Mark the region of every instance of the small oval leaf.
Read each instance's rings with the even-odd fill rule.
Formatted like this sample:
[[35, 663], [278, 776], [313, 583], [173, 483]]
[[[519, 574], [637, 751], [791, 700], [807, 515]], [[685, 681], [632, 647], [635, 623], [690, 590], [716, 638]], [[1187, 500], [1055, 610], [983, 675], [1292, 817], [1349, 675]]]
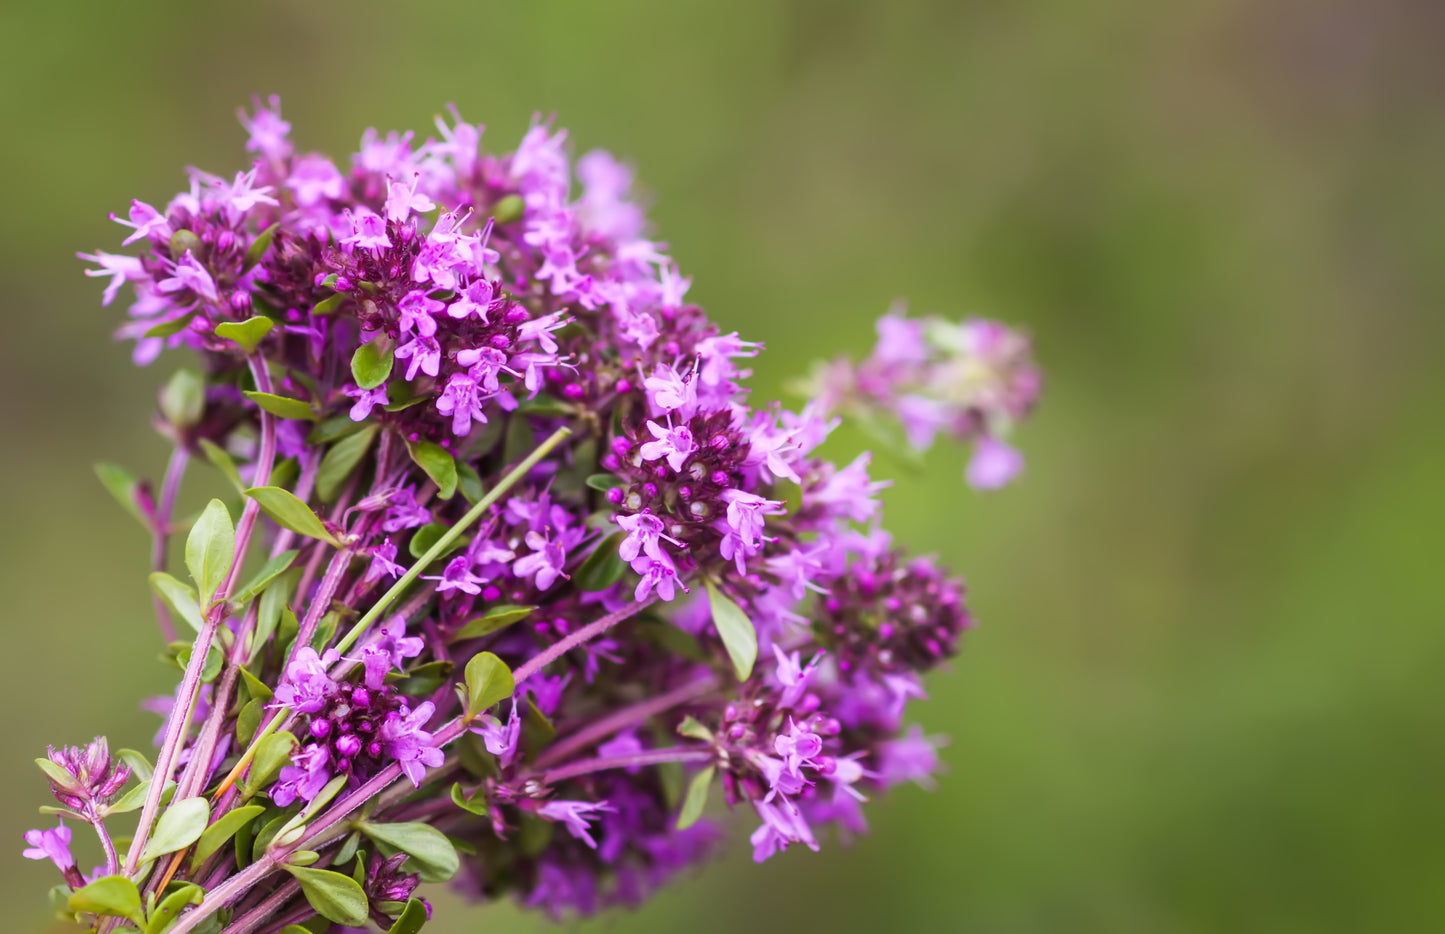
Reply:
[[750, 675], [758, 650], [756, 630], [751, 620], [736, 602], [721, 592], [710, 579], [706, 584], [714, 624], [723, 642], [740, 681], [746, 681]]
[[676, 826], [676, 830], [683, 830], [693, 825], [701, 816], [706, 806], [708, 795], [715, 773], [715, 767], [710, 765], [695, 775], [688, 787]]
[[148, 578], [151, 589], [166, 604], [169, 609], [199, 633], [204, 625], [204, 620], [193, 589], [165, 572], [153, 572]]
[[354, 380], [361, 389], [370, 390], [378, 387], [385, 383], [391, 374], [394, 362], [394, 348], [390, 339], [382, 335], [358, 347], [351, 360], [351, 370]]
[[572, 577], [573, 584], [580, 590], [590, 592], [605, 590], [619, 582], [628, 570], [628, 564], [617, 553], [621, 543], [626, 536], [625, 532], [617, 531], [603, 539], [586, 559]]
[[317, 416], [309, 404], [298, 399], [257, 391], [243, 391], [243, 395], [257, 404], [261, 409], [283, 419], [300, 420], [312, 420]]
[[189, 369], [181, 369], [175, 373], [162, 390], [159, 401], [161, 412], [169, 423], [181, 428], [189, 428], [199, 423], [204, 412], [206, 388], [204, 378], [198, 373]]
[[193, 883], [186, 883], [160, 902], [152, 914], [145, 928], [146, 934], [160, 934], [169, 929], [186, 907], [200, 903], [204, 896], [204, 889]]
[[243, 827], [267, 809], [261, 805], [247, 805], [236, 809], [221, 816], [201, 833], [193, 858], [193, 862], [196, 866], [203, 862], [223, 845]]
[[134, 882], [123, 876], [107, 876], [94, 881], [70, 895], [68, 902], [69, 909], [74, 912], [83, 912], [127, 918], [141, 928], [146, 924], [139, 892]]
[[209, 819], [209, 804], [204, 797], [190, 797], [174, 803], [162, 813], [140, 854], [140, 861], [144, 863], [159, 856], [179, 850], [196, 841], [205, 830]]
[[511, 670], [499, 657], [490, 652], [482, 652], [472, 658], [466, 665], [465, 678], [467, 689], [467, 718], [472, 718], [498, 702], [512, 695], [515, 690], [515, 684]]
[[94, 470], [98, 478], [115, 500], [147, 530], [151, 532], [151, 523], [147, 516], [138, 496], [140, 484], [136, 478], [122, 467], [104, 462], [99, 462], [94, 465]]
[[419, 899], [414, 897], [409, 899], [400, 915], [389, 929], [387, 934], [418, 934], [428, 919], [426, 904]]
[[226, 322], [216, 325], [215, 334], [219, 337], [233, 341], [242, 347], [247, 354], [253, 354], [261, 342], [272, 329], [275, 323], [269, 318], [264, 316], [255, 316], [242, 322]]
[[378, 424], [370, 424], [358, 432], [342, 439], [329, 448], [319, 467], [316, 482], [317, 495], [324, 504], [334, 502], [346, 481], [361, 461], [380, 429]]
[[425, 823], [409, 822], [378, 824], [363, 822], [358, 828], [370, 838], [395, 850], [407, 853], [410, 858], [409, 867], [419, 872], [423, 882], [438, 882], [450, 880], [459, 869], [459, 858], [455, 848], [445, 834]]
[[192, 528], [186, 542], [185, 551], [186, 566], [197, 585], [200, 595], [200, 605], [208, 604], [229, 573], [233, 562], [235, 538], [231, 517], [224, 503], [212, 498]]
[[449, 639], [453, 643], [494, 633], [525, 618], [538, 608], [534, 606], [505, 604], [492, 607], [482, 617], [469, 621]]
[[286, 870], [299, 882], [303, 893], [311, 907], [323, 917], [337, 924], [358, 927], [365, 925], [368, 919], [368, 903], [362, 887], [353, 878], [334, 871], [296, 866], [284, 866]]
[[408, 443], [408, 449], [413, 460], [432, 480], [437, 486], [439, 499], [449, 499], [455, 493], [459, 479], [456, 462], [453, 456], [439, 445], [432, 442], [421, 441]]
[[245, 491], [245, 495], [255, 500], [266, 514], [284, 528], [335, 545], [339, 545], [317, 515], [302, 501], [289, 491], [278, 487], [253, 487]]

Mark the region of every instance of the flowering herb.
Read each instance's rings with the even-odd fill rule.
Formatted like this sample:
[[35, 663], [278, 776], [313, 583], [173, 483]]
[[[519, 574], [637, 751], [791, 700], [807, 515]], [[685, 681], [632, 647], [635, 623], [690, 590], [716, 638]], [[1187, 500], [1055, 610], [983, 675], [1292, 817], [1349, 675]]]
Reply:
[[[862, 802], [900, 781], [928, 782], [938, 763], [933, 740], [903, 729], [909, 701], [923, 697], [920, 675], [953, 655], [970, 620], [960, 583], [926, 559], [906, 557], [877, 524], [882, 483], [869, 478], [866, 454], [841, 469], [813, 454], [844, 414], [875, 422], [896, 413], [908, 443], [921, 450], [940, 432], [975, 444], [970, 482], [993, 488], [1018, 473], [1019, 457], [1001, 438], [1032, 406], [1039, 382], [1024, 338], [995, 323], [883, 318], [878, 348], [863, 363], [827, 366], [801, 413], [747, 404], [741, 363], [762, 348], [721, 330], [686, 298], [690, 283], [647, 231], [628, 169], [600, 151], [570, 163], [563, 133], [537, 122], [510, 155], [483, 154], [480, 127], [438, 118], [436, 139], [368, 131], [348, 165], [295, 150], [275, 98], [242, 115], [255, 164], [229, 179], [192, 170], [188, 188], [161, 209], [137, 200], [119, 222], [139, 255], [88, 254], [108, 306], [127, 284], [135, 296], [121, 333], [142, 365], [184, 347], [201, 361], [165, 384], [158, 423], [176, 447], [157, 493], [111, 465], [100, 476], [151, 534], [157, 617], [181, 678], [174, 695], [151, 704], [165, 716], [154, 763], [132, 750], [113, 758], [104, 739], [39, 760], [59, 804], [60, 825], [26, 833], [24, 855], [56, 864], [60, 913], [98, 930], [281, 932], [313, 919], [415, 932], [431, 916], [416, 884], [446, 880], [482, 899], [508, 896], [557, 916], [633, 904], [712, 851], [720, 832], [704, 815], [711, 794], [758, 821], [751, 840], [759, 862], [795, 844], [816, 850], [827, 826], [862, 831]], [[180, 530], [173, 509], [182, 480], [199, 456], [235, 490]], [[71, 854], [73, 828], [88, 824], [100, 838], [103, 864], [84, 875]], [[171, 536], [184, 530], [188, 583], [167, 573]], [[111, 821], [138, 811], [135, 832], [112, 838]]]

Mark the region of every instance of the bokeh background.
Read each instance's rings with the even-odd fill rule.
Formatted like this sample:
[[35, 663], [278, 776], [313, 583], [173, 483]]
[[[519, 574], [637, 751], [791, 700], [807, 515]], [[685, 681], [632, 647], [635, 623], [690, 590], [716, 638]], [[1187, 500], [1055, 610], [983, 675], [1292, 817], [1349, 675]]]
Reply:
[[[255, 92], [280, 92], [300, 145], [345, 154], [368, 125], [422, 130], [449, 101], [487, 128], [491, 148], [511, 148], [535, 111], [557, 112], [579, 151], [604, 146], [633, 160], [696, 296], [725, 327], [769, 343], [753, 383], [767, 398], [816, 358], [866, 348], [873, 319], [899, 296], [919, 312], [995, 315], [1031, 328], [1048, 375], [1044, 405], [1021, 439], [1031, 464], [1020, 486], [984, 497], [963, 488], [961, 455], [936, 451], [921, 476], [882, 456], [877, 467], [903, 481], [887, 496], [891, 523], [904, 542], [939, 553], [968, 575], [980, 627], [952, 672], [934, 676], [921, 722], [953, 737], [939, 790], [906, 789], [870, 807], [870, 838], [753, 867], [743, 845], [637, 913], [610, 915], [588, 931], [1417, 931], [1445, 927], [1445, 677], [1441, 521], [1445, 516], [1445, 322], [1445, 10], [1429, 0], [1053, 0], [842, 3], [835, 0], [485, 4], [172, 3], [0, 4], [0, 297], [0, 600], [4, 623], [0, 780], [0, 894], [5, 930], [45, 930], [50, 869], [17, 855], [45, 789], [29, 760], [46, 745], [107, 733], [117, 745], [143, 746], [157, 725], [135, 701], [170, 688], [148, 612], [146, 544], [89, 473], [98, 458], [158, 474], [166, 447], [147, 425], [154, 389], [179, 360], [137, 371], [109, 337], [122, 306], [104, 311], [74, 252], [118, 245], [122, 230], [104, 219], [134, 196], [160, 203], [182, 185], [184, 164], [228, 173], [244, 163], [235, 110]], [[445, 896], [437, 932], [550, 930], [507, 906], [457, 910]]]

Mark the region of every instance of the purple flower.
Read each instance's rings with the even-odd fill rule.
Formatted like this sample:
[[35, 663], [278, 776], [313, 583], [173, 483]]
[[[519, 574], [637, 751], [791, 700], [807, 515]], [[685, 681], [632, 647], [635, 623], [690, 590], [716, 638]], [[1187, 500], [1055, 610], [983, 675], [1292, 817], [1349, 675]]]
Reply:
[[403, 297], [397, 306], [400, 313], [399, 326], [403, 332], [414, 332], [418, 335], [428, 337], [436, 334], [436, 324], [432, 316], [444, 310], [447, 306], [439, 301], [429, 298], [425, 292], [420, 290], [412, 290]]
[[439, 414], [452, 416], [452, 432], [459, 437], [463, 437], [469, 433], [474, 420], [484, 425], [488, 420], [484, 413], [483, 400], [480, 394], [477, 377], [467, 372], [456, 372], [451, 375], [442, 393], [434, 404]]
[[912, 781], [925, 788], [934, 788], [933, 774], [939, 770], [937, 748], [940, 743], [938, 739], [924, 736], [920, 727], [913, 724], [906, 736], [882, 743], [878, 748], [878, 778], [886, 786]]
[[362, 649], [362, 660], [365, 670], [365, 684], [369, 689], [378, 690], [382, 688], [387, 674], [394, 668], [400, 667], [403, 660], [418, 656], [425, 647], [425, 641], [421, 637], [406, 636], [406, 621], [401, 615], [395, 615], [378, 629], [375, 640]]
[[780, 709], [786, 710], [796, 707], [806, 691], [810, 676], [816, 668], [820, 659], [816, 657], [805, 667], [800, 664], [800, 654], [795, 651], [790, 655], [784, 652], [778, 644], [774, 643], [772, 649], [777, 662], [774, 675], [783, 689], [777, 702]]
[[340, 657], [334, 649], [328, 649], [324, 657], [309, 645], [300, 648], [286, 670], [285, 678], [275, 691], [273, 707], [286, 707], [299, 713], [316, 713], [322, 709], [328, 696], [337, 688], [327, 672], [328, 667]]
[[488, 752], [498, 757], [498, 766], [504, 770], [512, 763], [518, 747], [521, 725], [516, 698], [512, 701], [511, 712], [505, 725], [495, 716], [488, 714], [480, 715], [469, 729], [481, 736]]
[[560, 541], [552, 541], [550, 534], [544, 535], [535, 531], [529, 531], [525, 537], [525, 542], [533, 552], [515, 560], [512, 569], [514, 575], [518, 578], [534, 577], [534, 584], [538, 590], [546, 591], [559, 577], [568, 578], [563, 571], [566, 558], [566, 553]]
[[983, 436], [976, 443], [974, 453], [967, 466], [965, 476], [969, 485], [976, 489], [989, 490], [1001, 488], [1013, 480], [1023, 469], [1023, 457], [1016, 449], [990, 436]]
[[680, 374], [671, 366], [659, 365], [651, 376], [644, 379], [643, 384], [649, 405], [653, 412], [659, 414], [676, 411], [683, 417], [689, 417], [697, 407], [696, 385], [691, 379]]
[[419, 370], [433, 377], [438, 376], [441, 360], [441, 351], [437, 340], [430, 336], [417, 336], [397, 348], [394, 355], [398, 359], [410, 359], [405, 377], [406, 381], [413, 381]]
[[273, 802], [280, 807], [288, 807], [298, 798], [307, 801], [314, 799], [331, 779], [331, 751], [325, 744], [313, 743], [298, 748], [292, 755], [292, 764], [281, 769], [277, 782], [271, 786], [268, 793]]
[[384, 577], [398, 578], [404, 572], [404, 568], [395, 562], [397, 547], [390, 538], [383, 540], [381, 544], [370, 550], [372, 560], [363, 578], [363, 583], [372, 583]]
[[113, 763], [105, 737], [98, 737], [85, 747], [47, 747], [47, 758], [69, 774], [65, 781], [49, 776], [52, 793], [66, 807], [92, 815], [117, 795], [131, 775], [129, 765]]
[[385, 219], [363, 206], [352, 212], [348, 210], [346, 216], [349, 220], [353, 231], [349, 236], [342, 238], [341, 242], [355, 249], [366, 249], [380, 251], [390, 249], [391, 242], [387, 232]]
[[691, 592], [681, 582], [675, 566], [671, 558], [665, 555], [660, 558], [649, 556], [642, 556], [631, 562], [632, 569], [642, 576], [634, 595], [634, 600], [641, 601], [655, 590], [658, 596], [665, 601], [674, 600], [677, 586], [682, 586], [683, 592]]
[[754, 801], [754, 806], [764, 823], [751, 835], [750, 842], [754, 845], [754, 861], [760, 863], [794, 843], [801, 843], [816, 852], [819, 847], [805, 819], [796, 805], [783, 797], [774, 802]]
[[685, 426], [664, 428], [655, 421], [647, 421], [647, 428], [656, 440], [642, 444], [639, 450], [640, 455], [645, 462], [665, 458], [673, 471], [680, 471], [684, 462], [695, 449], [695, 444], [691, 431]]
[[255, 116], [248, 116], [243, 109], [237, 113], [242, 126], [250, 133], [245, 150], [260, 153], [264, 158], [275, 161], [285, 160], [291, 153], [292, 149], [288, 137], [292, 125], [281, 118], [279, 96], [271, 95], [264, 107], [258, 97], [254, 102]]
[[25, 858], [36, 860], [50, 859], [62, 872], [75, 868], [75, 861], [69, 849], [73, 831], [62, 822], [55, 828], [29, 830], [24, 835], [24, 840], [31, 845], [21, 853]]
[[495, 294], [494, 285], [484, 277], [479, 277], [463, 290], [457, 300], [447, 307], [447, 315], [460, 320], [474, 314], [484, 325], [489, 324], [488, 311]]
[[597, 849], [597, 844], [591, 834], [589, 822], [597, 812], [614, 810], [605, 801], [595, 803], [589, 802], [560, 800], [548, 802], [537, 809], [537, 814], [547, 820], [562, 822], [573, 836], [582, 841], [590, 848]]
[[658, 560], [668, 560], [661, 548], [660, 540], [664, 539], [682, 548], [682, 542], [665, 534], [663, 521], [647, 510], [635, 515], [617, 515], [614, 520], [619, 526], [628, 533], [619, 546], [618, 553], [622, 560], [632, 562], [644, 553]]
[[149, 204], [134, 199], [128, 213], [129, 220], [124, 220], [111, 213], [110, 218], [117, 223], [133, 228], [134, 232], [121, 242], [123, 246], [152, 236], [169, 241], [174, 232], [166, 217]]
[[432, 517], [430, 511], [416, 503], [414, 489], [409, 486], [396, 488], [390, 495], [390, 505], [385, 519], [382, 524], [382, 529], [389, 533], [395, 533], [406, 529], [415, 528], [429, 523]]
[[441, 576], [423, 576], [423, 579], [439, 581], [437, 588], [438, 593], [446, 593], [450, 591], [459, 590], [467, 594], [476, 595], [481, 593], [482, 585], [486, 583], [485, 579], [473, 573], [471, 558], [464, 554], [450, 559]]
[[190, 250], [186, 250], [179, 263], [172, 264], [172, 275], [160, 281], [156, 286], [161, 293], [170, 293], [188, 289], [201, 297], [213, 302], [218, 301], [218, 295], [214, 281], [208, 271], [195, 259]]
[[102, 305], [107, 306], [111, 304], [123, 283], [128, 280], [142, 280], [147, 278], [139, 258], [110, 254], [98, 250], [93, 254], [78, 253], [80, 258], [97, 264], [101, 269], [88, 269], [83, 272], [88, 277], [100, 277], [107, 276], [112, 277], [103, 294]]
[[436, 206], [434, 202], [424, 194], [417, 192], [420, 174], [413, 172], [408, 180], [399, 183], [389, 176], [386, 183], [387, 191], [384, 213], [387, 219], [396, 222], [404, 222], [413, 212], [423, 213], [433, 210]]
[[345, 179], [329, 159], [316, 154], [309, 154], [296, 160], [285, 186], [292, 190], [297, 204], [304, 208], [321, 204], [328, 200], [341, 199], [345, 192]]
[[343, 394], [357, 400], [349, 411], [349, 416], [352, 421], [360, 422], [369, 419], [376, 405], [386, 406], [389, 401], [386, 387], [384, 385], [367, 391], [357, 386], [347, 386], [342, 390]]
[[414, 786], [419, 787], [427, 769], [439, 767], [445, 759], [444, 752], [435, 747], [432, 734], [422, 729], [434, 713], [434, 705], [429, 701], [421, 703], [413, 712], [404, 706], [397, 712], [391, 712], [383, 722], [378, 734], [386, 752], [401, 765], [404, 774], [410, 779]]

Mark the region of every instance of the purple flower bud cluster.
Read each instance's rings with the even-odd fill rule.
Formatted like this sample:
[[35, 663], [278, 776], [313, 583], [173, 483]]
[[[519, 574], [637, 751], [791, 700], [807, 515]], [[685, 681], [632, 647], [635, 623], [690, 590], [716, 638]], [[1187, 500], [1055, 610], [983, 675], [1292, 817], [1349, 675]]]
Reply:
[[843, 358], [820, 369], [808, 386], [826, 409], [859, 414], [868, 425], [898, 421], [908, 445], [919, 453], [931, 447], [939, 433], [973, 445], [973, 456], [966, 470], [966, 480], [975, 489], [994, 489], [1008, 484], [1023, 468], [1023, 456], [1003, 440], [1016, 424], [1028, 415], [1037, 401], [1042, 380], [1027, 337], [999, 322], [976, 318], [959, 323], [939, 318], [909, 319], [900, 311], [883, 316], [877, 324], [878, 341], [872, 353], [857, 366]]
[[[976, 443], [975, 463], [1032, 405], [1039, 380], [1022, 339], [997, 324], [883, 319], [879, 348], [862, 365], [836, 364], [802, 411], [748, 404], [743, 363], [763, 349], [711, 323], [631, 196], [631, 171], [603, 152], [570, 160], [564, 133], [538, 121], [511, 154], [483, 153], [480, 127], [438, 117], [435, 138], [369, 131], [347, 164], [296, 149], [274, 98], [241, 115], [256, 162], [230, 180], [193, 170], [187, 190], [159, 208], [137, 200], [120, 223], [140, 255], [89, 254], [109, 305], [128, 284], [135, 296], [122, 330], [143, 365], [169, 347], [191, 350], [203, 372], [175, 377], [162, 392], [159, 423], [178, 448], [164, 482], [140, 511], [159, 559], [152, 578], [163, 633], [183, 618], [201, 631], [170, 654], [184, 674], [175, 695], [155, 707], [166, 716], [151, 784], [126, 795], [145, 803], [128, 853], [107, 852], [106, 886], [135, 886], [141, 906], [184, 883], [206, 891], [172, 928], [270, 932], [317, 916], [351, 927], [431, 910], [415, 896], [417, 882], [447, 879], [481, 899], [509, 897], [559, 916], [635, 904], [713, 851], [721, 832], [704, 814], [710, 787], [756, 820], [755, 858], [865, 830], [860, 804], [900, 781], [928, 782], [938, 763], [934, 740], [904, 730], [908, 702], [925, 696], [920, 676], [953, 655], [970, 620], [960, 583], [926, 559], [906, 557], [878, 525], [882, 489], [865, 454], [840, 467], [814, 454], [844, 416], [875, 406], [897, 410], [919, 448], [940, 432]], [[98, 744], [51, 755], [57, 797], [107, 841], [106, 807], [129, 778]], [[215, 466], [233, 501], [215, 500], [190, 531], [184, 554], [194, 587], [170, 575], [165, 559], [180, 478], [199, 459]], [[65, 826], [26, 839], [79, 886]], [[107, 931], [120, 922], [82, 898], [70, 914]]]

